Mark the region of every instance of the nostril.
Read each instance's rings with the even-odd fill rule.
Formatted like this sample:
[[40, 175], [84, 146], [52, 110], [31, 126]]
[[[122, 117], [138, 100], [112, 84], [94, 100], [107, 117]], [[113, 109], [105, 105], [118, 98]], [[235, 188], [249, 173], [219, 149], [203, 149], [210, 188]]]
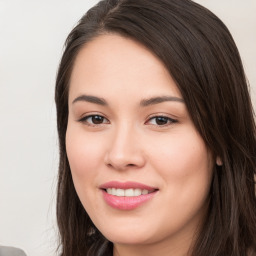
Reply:
[[118, 152], [114, 154], [115, 153], [109, 154], [111, 153], [107, 152], [105, 157], [104, 162], [105, 166], [112, 169], [123, 170], [131, 168], [139, 168], [143, 166], [145, 162], [145, 160], [142, 154], [124, 154], [121, 151], [120, 155]]
[[109, 163], [108, 162], [107, 167], [117, 169], [121, 169], [132, 168], [136, 167], [136, 164], [127, 164], [122, 166], [120, 165], [115, 165], [111, 163]]

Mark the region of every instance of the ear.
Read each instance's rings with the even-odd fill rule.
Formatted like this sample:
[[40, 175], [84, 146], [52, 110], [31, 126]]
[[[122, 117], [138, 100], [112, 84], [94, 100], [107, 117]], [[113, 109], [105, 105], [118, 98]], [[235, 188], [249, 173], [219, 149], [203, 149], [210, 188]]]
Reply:
[[223, 163], [220, 157], [218, 155], [216, 159], [216, 163], [218, 166], [222, 166], [223, 164]]

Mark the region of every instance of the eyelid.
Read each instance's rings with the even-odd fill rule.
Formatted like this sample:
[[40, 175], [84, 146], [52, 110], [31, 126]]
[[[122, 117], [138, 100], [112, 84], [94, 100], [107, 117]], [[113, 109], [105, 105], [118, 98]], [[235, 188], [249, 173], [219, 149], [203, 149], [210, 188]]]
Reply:
[[178, 122], [178, 121], [179, 120], [175, 119], [169, 115], [160, 113], [156, 114], [153, 114], [148, 117], [146, 122], [144, 123], [146, 124], [151, 120], [155, 118], [162, 117], [168, 119], [169, 122], [170, 120], [170, 123], [162, 125], [154, 124], [147, 124], [150, 125], [155, 126], [161, 128], [163, 128], [174, 124]]
[[[111, 123], [110, 122], [102, 113], [97, 112], [91, 113], [92, 112], [88, 113], [85, 114], [77, 120], [77, 121], [82, 123], [88, 126], [92, 126], [93, 127], [97, 126], [97, 127], [107, 124]], [[98, 116], [103, 118], [104, 119], [108, 121], [106, 122], [104, 122], [99, 124], [95, 124], [87, 122], [86, 119], [90, 119], [88, 118], [93, 117], [95, 116]]]
[[[167, 114], [159, 113], [154, 113], [156, 114], [151, 114], [151, 115], [147, 117], [146, 121], [144, 124], [156, 127], [162, 128], [170, 126], [178, 122], [178, 120], [174, 118]], [[90, 112], [82, 115], [77, 121], [82, 123], [88, 126], [97, 127], [102, 126], [108, 124], [110, 124], [110, 122], [107, 117], [106, 118], [104, 114], [97, 112]], [[165, 118], [169, 121], [168, 122], [167, 124], [149, 124], [150, 121], [159, 117]], [[103, 118], [105, 121], [102, 122], [104, 123], [96, 124], [86, 121], [91, 117], [95, 117], [93, 116], [98, 116]]]

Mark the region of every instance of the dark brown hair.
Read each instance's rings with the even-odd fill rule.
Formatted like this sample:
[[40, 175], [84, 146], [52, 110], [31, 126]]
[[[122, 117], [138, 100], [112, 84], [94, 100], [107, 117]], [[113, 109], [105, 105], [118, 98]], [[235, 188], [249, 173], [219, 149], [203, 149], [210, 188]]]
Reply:
[[66, 42], [66, 47], [62, 57], [57, 76], [55, 97], [57, 109], [57, 122], [59, 138], [60, 154], [58, 189], [57, 200], [57, 217], [60, 236], [60, 250], [62, 256], [97, 255], [112, 255], [112, 244], [99, 232], [90, 219], [78, 198], [73, 183], [65, 146], [65, 138], [68, 115], [68, 99], [69, 81], [75, 59], [81, 48], [89, 41], [102, 34], [115, 33], [135, 40], [144, 45], [162, 60], [176, 83], [183, 97], [192, 120], [214, 157], [218, 156], [222, 159], [223, 165], [214, 167], [214, 174], [209, 199], [210, 203], [206, 219], [192, 249], [192, 256], [245, 256], [249, 249], [256, 252], [256, 207], [255, 188], [256, 162], [256, 131], [252, 105], [248, 91], [248, 87], [241, 60], [235, 44], [227, 28], [215, 15], [205, 8], [189, 0], [105, 0], [100, 2], [86, 13], [69, 35]]

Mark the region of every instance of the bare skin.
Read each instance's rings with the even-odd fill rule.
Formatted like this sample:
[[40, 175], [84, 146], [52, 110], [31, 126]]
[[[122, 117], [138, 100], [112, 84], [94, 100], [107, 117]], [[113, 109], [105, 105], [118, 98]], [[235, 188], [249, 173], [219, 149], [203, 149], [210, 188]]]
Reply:
[[[106, 238], [114, 243], [114, 256], [170, 255], [181, 256], [188, 255], [189, 249], [192, 244], [195, 233], [204, 217], [207, 206], [208, 197], [212, 176], [213, 163], [211, 154], [192, 123], [184, 102], [177, 86], [161, 61], [142, 45], [132, 40], [117, 35], [110, 34], [99, 36], [86, 45], [79, 53], [75, 63], [70, 82], [69, 101], [69, 115], [66, 139], [67, 152], [75, 188], [82, 203], [93, 222]], [[152, 198], [134, 209], [127, 210], [114, 208], [105, 201], [103, 194], [107, 192], [101, 188], [103, 184], [111, 181], [122, 182], [132, 181], [155, 188]]]

